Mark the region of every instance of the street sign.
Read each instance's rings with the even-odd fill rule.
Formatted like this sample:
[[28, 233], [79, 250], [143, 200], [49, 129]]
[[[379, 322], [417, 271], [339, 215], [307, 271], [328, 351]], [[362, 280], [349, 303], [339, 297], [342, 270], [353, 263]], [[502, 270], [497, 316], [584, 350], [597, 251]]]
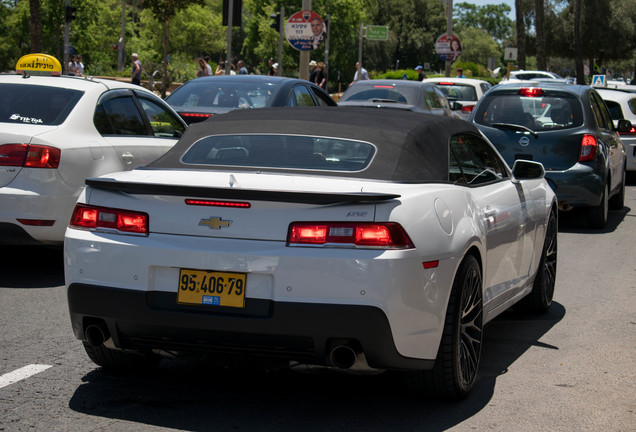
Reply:
[[604, 75], [593, 75], [592, 84], [593, 87], [606, 87], [606, 76]]
[[505, 61], [517, 61], [518, 55], [518, 48], [506, 47], [504, 50], [504, 55]]
[[445, 61], [455, 61], [461, 54], [461, 43], [460, 39], [456, 36], [451, 34], [442, 34], [436, 41], [435, 46], [436, 52], [441, 59]]
[[366, 28], [366, 40], [379, 40], [386, 41], [388, 38], [388, 34], [389, 30], [388, 26], [368, 25]]
[[315, 12], [308, 10], [304, 10], [291, 15], [285, 26], [285, 36], [292, 47], [300, 51], [310, 51], [318, 48], [323, 42], [326, 36], [326, 32], [324, 20]]

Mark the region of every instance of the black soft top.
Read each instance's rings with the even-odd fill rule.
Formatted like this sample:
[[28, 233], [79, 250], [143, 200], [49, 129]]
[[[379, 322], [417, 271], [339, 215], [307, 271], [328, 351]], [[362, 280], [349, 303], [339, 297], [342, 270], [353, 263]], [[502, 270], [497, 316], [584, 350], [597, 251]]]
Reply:
[[[436, 115], [390, 109], [351, 107], [297, 107], [293, 108], [272, 108], [235, 110], [189, 126], [184, 135], [173, 148], [156, 161], [140, 169], [226, 170], [218, 166], [186, 164], [182, 162], [182, 156], [196, 142], [203, 138], [215, 135], [239, 134], [279, 134], [342, 138], [372, 143], [377, 149], [371, 164], [363, 171], [330, 173], [315, 171], [300, 171], [305, 174], [349, 177], [411, 183], [448, 180], [449, 152], [450, 137], [460, 133], [480, 134], [475, 126], [463, 120]], [[226, 167], [234, 171], [285, 172], [280, 168]]]

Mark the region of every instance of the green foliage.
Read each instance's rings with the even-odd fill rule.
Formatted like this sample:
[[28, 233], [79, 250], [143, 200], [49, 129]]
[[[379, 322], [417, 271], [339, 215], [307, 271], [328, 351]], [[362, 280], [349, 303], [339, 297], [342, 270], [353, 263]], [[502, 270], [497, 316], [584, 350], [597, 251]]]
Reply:
[[400, 70], [388, 71], [384, 73], [374, 75], [372, 79], [385, 79], [400, 80], [404, 79], [405, 74], [407, 80], [412, 80], [416, 81], [418, 78], [418, 74], [416, 71], [409, 69], [402, 69]]
[[467, 28], [458, 35], [462, 41], [462, 51], [459, 59], [463, 62], [472, 62], [476, 64], [484, 65], [488, 65], [488, 58], [492, 57], [498, 60], [502, 57], [503, 53], [500, 49], [497, 43], [489, 33], [482, 29], [476, 28]]
[[468, 29], [475, 28], [484, 30], [499, 42], [508, 39], [512, 33], [512, 20], [507, 16], [511, 9], [505, 2], [498, 5], [490, 4], [479, 6], [472, 4], [463, 2], [455, 4], [454, 13], [454, 28], [458, 32], [462, 32]]

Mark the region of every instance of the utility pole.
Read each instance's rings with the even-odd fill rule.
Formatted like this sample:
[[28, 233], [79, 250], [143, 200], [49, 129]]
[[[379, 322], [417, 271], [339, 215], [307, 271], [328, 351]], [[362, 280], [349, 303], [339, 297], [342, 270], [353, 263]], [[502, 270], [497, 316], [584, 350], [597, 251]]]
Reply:
[[231, 69], [232, 53], [231, 51], [232, 35], [233, 15], [234, 1], [232, 0], [228, 0], [227, 27], [227, 56], [225, 66], [225, 72], [226, 76], [231, 74]]
[[65, 0], [65, 15], [64, 38], [64, 43], [63, 66], [63, 74], [68, 74], [69, 52], [69, 30], [70, 22], [68, 18], [68, 13], [70, 6], [70, 0]]
[[[447, 7], [447, 31], [446, 31], [449, 41], [452, 34], [452, 11], [453, 7], [452, 4], [452, 0], [448, 0]], [[446, 60], [445, 63], [445, 76], [450, 78], [451, 61], [452, 60]]]
[[120, 38], [118, 42], [118, 70], [121, 71], [124, 69], [125, 63], [125, 19], [126, 15], [125, 14], [125, 10], [126, 0], [122, 0], [121, 23], [121, 29]]
[[[299, 56], [300, 60], [299, 69], [299, 79], [309, 80], [309, 71], [310, 51], [301, 51]], [[312, 6], [312, 0], [302, 0], [302, 9], [303, 11], [307, 10], [311, 10]]]

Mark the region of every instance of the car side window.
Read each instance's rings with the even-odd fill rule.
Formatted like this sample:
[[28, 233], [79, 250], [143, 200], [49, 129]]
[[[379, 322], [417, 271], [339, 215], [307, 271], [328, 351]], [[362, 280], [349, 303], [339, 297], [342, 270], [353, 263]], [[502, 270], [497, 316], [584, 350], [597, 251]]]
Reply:
[[151, 125], [153, 133], [155, 137], [180, 137], [184, 133], [185, 128], [181, 122], [170, 112], [151, 99], [137, 95], [142, 108], [147, 116]]
[[316, 91], [312, 89], [312, 92], [319, 106], [334, 106], [333, 102], [329, 100], [326, 96], [318, 91]]
[[433, 89], [439, 102], [441, 108], [443, 108], [449, 110], [451, 109], [448, 100], [444, 94], [438, 87], [434, 86]]
[[296, 85], [293, 89], [288, 100], [287, 106], [314, 106], [316, 105], [307, 87], [303, 85]]
[[442, 107], [435, 91], [433, 87], [429, 87], [425, 89], [425, 96], [426, 104], [429, 106], [424, 108], [435, 109], [442, 108]]
[[144, 121], [131, 95], [121, 95], [121, 96], [105, 99], [98, 104], [94, 115], [94, 124], [101, 135], [148, 135]]
[[468, 134], [460, 134], [452, 137], [450, 142], [449, 175], [449, 181], [459, 184], [478, 185], [498, 181], [509, 177], [508, 171], [504, 162], [493, 147], [482, 138], [476, 135]]
[[595, 99], [597, 100], [599, 105], [602, 117], [603, 117], [604, 127], [611, 130], [614, 128], [614, 124], [610, 113], [607, 107], [600, 96], [598, 94], [594, 94]]

